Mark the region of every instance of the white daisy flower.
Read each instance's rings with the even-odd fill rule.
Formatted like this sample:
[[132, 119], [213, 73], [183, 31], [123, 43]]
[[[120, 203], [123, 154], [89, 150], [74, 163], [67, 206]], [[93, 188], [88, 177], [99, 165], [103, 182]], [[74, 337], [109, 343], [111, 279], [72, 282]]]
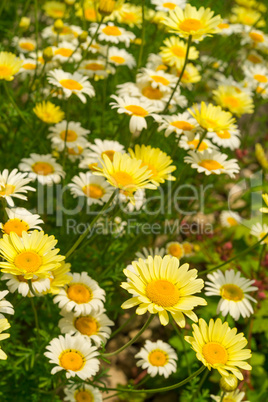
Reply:
[[18, 233], [16, 234], [21, 237], [23, 231], [29, 231], [33, 229], [43, 230], [39, 225], [44, 223], [42, 219], [40, 219], [40, 215], [30, 213], [27, 209], [23, 208], [11, 208], [13, 209], [5, 208], [6, 212], [9, 218], [5, 224], [0, 223], [0, 228], [3, 233], [9, 234], [12, 232]]
[[32, 293], [28, 284], [28, 280], [24, 279], [24, 277], [20, 275], [15, 275], [6, 273], [2, 275], [1, 280], [7, 280], [6, 284], [10, 292], [13, 293], [17, 291], [20, 294], [24, 297], [34, 297], [35, 295], [42, 296], [50, 289], [50, 278], [39, 278], [33, 279], [31, 280], [33, 289], [35, 294]]
[[254, 50], [250, 50], [250, 51], [243, 49], [240, 50], [238, 57], [241, 59], [245, 60], [244, 65], [244, 67], [248, 67], [253, 66], [264, 63], [264, 59], [261, 54]]
[[193, 255], [194, 255], [194, 245], [191, 243], [186, 241], [182, 243], [182, 244], [184, 251], [184, 255], [185, 257], [189, 257]]
[[188, 111], [185, 112], [173, 115], [170, 116], [166, 115], [161, 116], [162, 119], [160, 124], [158, 130], [159, 131], [165, 130], [165, 136], [167, 137], [173, 132], [175, 132], [178, 137], [182, 134], [185, 134], [192, 137], [196, 131], [198, 127], [196, 120], [192, 117]]
[[242, 34], [241, 46], [242, 45], [250, 44], [253, 48], [255, 48], [264, 51], [267, 49], [268, 43], [268, 35], [266, 34], [262, 31], [248, 26], [244, 26], [244, 30]]
[[63, 121], [49, 128], [50, 133], [48, 136], [49, 139], [51, 139], [53, 146], [59, 150], [59, 151], [63, 151], [65, 147], [65, 143], [68, 148], [74, 148], [78, 151], [78, 145], [84, 147], [87, 142], [86, 138], [90, 131], [83, 128], [79, 122], [70, 121], [68, 124], [67, 136], [66, 133], [67, 121], [63, 119]]
[[159, 11], [169, 12], [175, 9], [177, 6], [181, 8], [184, 8], [186, 4], [186, 0], [152, 0], [152, 5], [153, 3], [156, 7], [156, 10]]
[[136, 62], [133, 56], [124, 49], [120, 49], [116, 47], [113, 46], [109, 48], [108, 58], [108, 62], [115, 65], [116, 66], [127, 66], [131, 69], [135, 67], [136, 63]]
[[7, 290], [3, 291], [0, 291], [0, 319], [6, 318], [5, 317], [2, 313], [6, 314], [10, 314], [13, 315], [14, 313], [14, 309], [12, 304], [3, 298], [10, 292]]
[[[118, 202], [120, 202], [121, 204], [122, 211], [126, 212], [130, 212], [139, 211], [143, 206], [145, 202], [145, 190], [143, 189], [138, 189], [133, 195], [133, 196], [135, 203], [134, 205], [132, 202], [130, 202], [128, 197], [122, 193], [119, 193], [118, 196]], [[126, 202], [126, 205], [122, 205], [123, 202], [125, 204]]]
[[79, 176], [73, 176], [72, 183], [68, 185], [71, 190], [72, 195], [76, 198], [78, 197], [86, 197], [88, 205], [97, 204], [102, 204], [107, 202], [111, 196], [113, 191], [113, 187], [108, 183], [104, 177], [94, 175], [90, 172], [83, 173], [80, 171]]
[[29, 172], [28, 175], [32, 180], [38, 180], [42, 184], [53, 185], [53, 183], [59, 183], [61, 180], [61, 178], [64, 178], [66, 173], [63, 170], [62, 166], [57, 163], [55, 158], [52, 157], [51, 154], [43, 155], [32, 153], [29, 158], [23, 158], [19, 166], [20, 169], [25, 172]]
[[159, 111], [151, 105], [149, 101], [142, 101], [134, 97], [124, 96], [125, 97], [120, 97], [113, 95], [110, 97], [116, 100], [116, 102], [111, 102], [110, 104], [112, 108], [117, 108], [117, 112], [120, 114], [124, 113], [131, 116], [129, 124], [129, 128], [131, 133], [136, 134], [141, 132], [145, 128], [146, 130], [147, 126], [146, 117], [152, 116], [158, 121], [159, 117], [155, 112]]
[[200, 139], [200, 135], [198, 133], [194, 138], [190, 138], [185, 135], [181, 136], [180, 139], [179, 144], [178, 144], [180, 148], [182, 148], [186, 150], [196, 150], [198, 146], [198, 148], [197, 152], [202, 152], [206, 150], [210, 151], [213, 149], [217, 149], [217, 147], [211, 143], [212, 142], [207, 139], [203, 139], [199, 146]]
[[224, 273], [219, 270], [207, 275], [209, 281], [205, 281], [205, 296], [222, 296], [217, 308], [217, 315], [221, 312], [224, 317], [229, 313], [235, 320], [239, 320], [240, 314], [244, 319], [254, 313], [250, 301], [257, 303], [255, 299], [251, 297], [248, 293], [259, 289], [255, 286], [251, 285], [255, 283], [255, 280], [250, 280], [241, 276], [240, 272], [236, 272], [233, 270], [228, 270]]
[[191, 164], [191, 167], [201, 173], [205, 173], [206, 175], [215, 174], [219, 175], [224, 173], [228, 174], [232, 179], [239, 172], [239, 168], [237, 160], [233, 159], [227, 160], [228, 156], [217, 151], [210, 151], [206, 150], [200, 154], [200, 152], [190, 151], [187, 153], [190, 155], [184, 158], [184, 162]]
[[[89, 149], [90, 147], [90, 151], [86, 154], [84, 162], [83, 160], [79, 166], [79, 167], [88, 169], [89, 168], [98, 167], [102, 167], [102, 165], [99, 160], [104, 161], [103, 157], [104, 155], [108, 156], [112, 163], [115, 152], [125, 153], [125, 149], [123, 145], [116, 141], [97, 139], [95, 139], [94, 144], [90, 144]], [[94, 166], [90, 165], [94, 164]]]
[[242, 219], [238, 213], [231, 211], [222, 211], [220, 215], [220, 221], [222, 226], [227, 227], [231, 227], [239, 225], [241, 223]]
[[[49, 61], [45, 61], [43, 57], [43, 52], [40, 50], [37, 51], [39, 52], [31, 52], [29, 55], [32, 61], [32, 63], [37, 63], [37, 69], [42, 70], [40, 69], [44, 68], [44, 71], [48, 71], [58, 66], [58, 62], [53, 59], [55, 58], [53, 58]], [[44, 88], [44, 91], [48, 89], [46, 88]]]
[[229, 21], [225, 19], [223, 20], [222, 20], [220, 24], [217, 26], [218, 30], [217, 34], [225, 36], [229, 36], [233, 34], [239, 34], [243, 32], [245, 27], [244, 25], [237, 23], [232, 23]]
[[12, 41], [13, 46], [15, 46], [19, 52], [26, 53], [27, 53], [35, 51], [36, 47], [36, 42], [34, 39], [30, 38], [22, 38], [14, 37]]
[[240, 131], [235, 127], [237, 126], [233, 126], [233, 128], [226, 130], [210, 132], [207, 133], [207, 136], [216, 144], [225, 148], [229, 148], [232, 150], [238, 149], [240, 145]]
[[86, 75], [91, 78], [94, 78], [95, 80], [100, 79], [106, 78], [109, 74], [115, 74], [115, 68], [109, 65], [108, 66], [106, 60], [98, 58], [99, 59], [85, 60], [80, 64], [79, 70], [82, 74]]
[[137, 362], [137, 366], [143, 369], [147, 369], [148, 374], [152, 377], [155, 377], [157, 374], [162, 375], [167, 378], [173, 373], [171, 372], [176, 372], [177, 366], [176, 362], [178, 358], [175, 350], [166, 343], [160, 340], [153, 342], [146, 340], [144, 347], [135, 355], [135, 358], [139, 359]]
[[263, 93], [265, 93], [265, 91], [268, 87], [268, 69], [266, 66], [262, 65], [258, 65], [249, 67], [246, 66], [243, 68], [247, 84], [250, 88], [254, 91], [254, 90], [261, 95], [262, 95], [262, 90], [263, 88]]
[[92, 38], [89, 36], [87, 36], [87, 38], [85, 42], [81, 43], [80, 47], [81, 46], [85, 51], [88, 47], [88, 51], [93, 54], [99, 53], [103, 53], [106, 54], [106, 47], [102, 45], [101, 45], [94, 40], [93, 41], [91, 44]]
[[166, 254], [170, 255], [179, 259], [183, 258], [185, 253], [184, 252], [184, 248], [182, 244], [178, 242], [170, 242], [166, 244]]
[[85, 342], [85, 338], [79, 334], [72, 336], [67, 333], [64, 337], [61, 335], [57, 338], [52, 339], [52, 340], [46, 348], [48, 351], [43, 354], [49, 359], [49, 362], [57, 365], [51, 370], [51, 374], [55, 374], [62, 370], [66, 370], [66, 377], [68, 378], [77, 376], [83, 380], [89, 379], [98, 372], [100, 363], [96, 357], [99, 355], [95, 346], [91, 346], [91, 342], [89, 340]]
[[21, 79], [25, 79], [28, 75], [33, 76], [35, 73], [36, 68], [38, 68], [38, 64], [37, 61], [30, 58], [26, 58], [21, 55], [20, 57], [23, 62], [23, 63], [19, 72], [19, 76]]
[[[257, 224], [252, 225], [250, 234], [257, 237], [259, 241], [260, 240], [268, 233], [268, 225], [266, 224], [262, 224], [258, 222], [259, 223], [255, 223]], [[261, 244], [268, 244], [268, 237], [261, 242]]]
[[147, 62], [145, 66], [146, 68], [151, 69], [155, 71], [163, 70], [164, 71], [168, 70], [169, 67], [165, 64], [161, 55], [159, 54], [152, 53], [148, 55]]
[[150, 83], [151, 87], [155, 89], [155, 88], [159, 88], [160, 91], [164, 91], [168, 88], [173, 88], [177, 81], [177, 77], [173, 75], [167, 73], [161, 70], [160, 71], [156, 71], [145, 68], [144, 67], [138, 75], [137, 73], [137, 84], [145, 84]]
[[78, 333], [83, 335], [86, 339], [90, 339], [95, 344], [99, 347], [103, 342], [105, 345], [111, 334], [111, 329], [110, 327], [114, 325], [114, 322], [109, 319], [104, 310], [97, 312], [93, 310], [90, 315], [82, 315], [76, 316], [71, 312], [67, 313], [64, 311], [61, 312], [64, 318], [60, 319], [59, 324], [60, 329], [62, 334], [69, 333], [73, 335]]
[[103, 309], [103, 303], [105, 300], [105, 291], [99, 287], [97, 282], [90, 277], [86, 272], [82, 272], [81, 274], [77, 273], [72, 273], [72, 280], [65, 288], [60, 290], [59, 294], [55, 296], [54, 301], [55, 304], [58, 303], [60, 308], [66, 310], [67, 313], [73, 310], [75, 316], [84, 315], [89, 315], [94, 310], [98, 310]]
[[[41, 35], [43, 38], [47, 40], [52, 44], [56, 42], [59, 37], [60, 42], [61, 41], [66, 40], [64, 41], [71, 42], [76, 36], [76, 34], [72, 26], [68, 25], [69, 24], [64, 23], [63, 28], [60, 32], [56, 32], [54, 28], [54, 24], [49, 26], [48, 26], [42, 30]], [[82, 33], [82, 29], [80, 27], [81, 32], [79, 33]]]
[[154, 257], [153, 258], [157, 255], [163, 258], [166, 253], [166, 251], [164, 247], [160, 248], [157, 247], [153, 248], [150, 247], [150, 248], [143, 247], [141, 251], [135, 253], [136, 260], [137, 262], [139, 258], [141, 258], [145, 260], [150, 256]]
[[26, 185], [33, 180], [27, 177], [29, 174], [18, 172], [18, 169], [14, 169], [10, 172], [5, 168], [0, 174], [0, 198], [6, 199], [7, 203], [12, 207], [14, 206], [14, 202], [12, 198], [19, 198], [27, 201], [27, 197], [20, 193], [27, 193], [27, 191], [37, 191], [32, 187]]
[[95, 96], [95, 91], [93, 87], [90, 83], [87, 78], [76, 72], [73, 74], [64, 71], [60, 69], [56, 69], [48, 73], [48, 79], [49, 83], [62, 89], [64, 93], [67, 98], [73, 94], [77, 95], [82, 102], [86, 104], [86, 98], [84, 94], [86, 94], [90, 97]]
[[[104, 41], [113, 43], [117, 44], [120, 43], [124, 43], [126, 47], [129, 47], [130, 43], [130, 42], [134, 40], [136, 36], [132, 32], [128, 31], [121, 27], [116, 26], [112, 23], [110, 22], [107, 24], [101, 24], [98, 33], [98, 40], [100, 41]], [[89, 29], [91, 35], [94, 35], [97, 29], [98, 24], [97, 23], [93, 23]]]
[[75, 160], [80, 160], [85, 157], [87, 152], [90, 144], [87, 140], [83, 143], [83, 147], [82, 145], [78, 145], [77, 147], [73, 148], [67, 147], [67, 153], [68, 159], [69, 159], [73, 162], [77, 161]]
[[54, 56], [54, 59], [60, 62], [61, 63], [63, 63], [69, 60], [70, 62], [77, 61], [75, 62], [80, 61], [81, 57], [81, 51], [79, 47], [77, 49], [77, 44], [78, 44], [77, 40], [76, 40], [71, 43], [66, 41], [59, 43], [57, 47], [53, 46], [52, 48]]
[[101, 392], [98, 389], [91, 386], [83, 382], [82, 386], [78, 384], [71, 384], [67, 385], [64, 389], [65, 396], [64, 401], [71, 402], [79, 402], [77, 401], [86, 402], [102, 402], [103, 400]]
[[222, 390], [221, 393], [219, 396], [214, 395], [210, 395], [211, 399], [217, 402], [243, 402], [251, 402], [249, 401], [244, 400], [245, 394], [245, 392], [240, 392], [240, 390], [238, 388], [237, 390], [230, 392], [225, 392], [225, 394]]

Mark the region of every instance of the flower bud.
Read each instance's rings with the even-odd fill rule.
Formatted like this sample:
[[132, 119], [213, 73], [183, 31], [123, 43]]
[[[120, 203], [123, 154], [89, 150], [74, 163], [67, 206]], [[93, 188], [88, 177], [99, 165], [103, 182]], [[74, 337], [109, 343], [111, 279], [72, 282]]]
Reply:
[[26, 31], [29, 27], [31, 20], [30, 22], [30, 18], [26, 17], [22, 17], [19, 23], [19, 27], [24, 31]]
[[64, 0], [66, 4], [70, 6], [74, 5], [74, 4], [76, 0]]
[[57, 19], [54, 23], [54, 28], [55, 32], [59, 33], [62, 32], [62, 31], [64, 27], [63, 21], [61, 19]]
[[115, 6], [115, 1], [113, 0], [100, 0], [99, 4], [98, 11], [102, 16], [107, 16], [111, 15], [114, 10]]
[[43, 59], [47, 62], [51, 61], [53, 57], [53, 51], [51, 47], [46, 47], [43, 51]]
[[232, 374], [230, 374], [230, 375], [222, 377], [221, 376], [220, 384], [220, 388], [225, 392], [231, 392], [235, 390], [236, 390], [237, 386], [238, 386], [238, 382], [237, 377]]
[[264, 150], [261, 144], [257, 143], [255, 146], [255, 155], [257, 160], [263, 169], [268, 169], [268, 161], [265, 154]]
[[80, 43], [85, 43], [87, 39], [88, 35], [87, 31], [83, 31], [78, 37], [79, 44]]

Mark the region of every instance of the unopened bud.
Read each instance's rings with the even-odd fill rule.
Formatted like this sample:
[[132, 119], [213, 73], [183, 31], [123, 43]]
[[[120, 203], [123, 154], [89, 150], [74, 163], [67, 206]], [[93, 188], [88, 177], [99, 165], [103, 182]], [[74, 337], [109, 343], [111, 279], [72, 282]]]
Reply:
[[29, 27], [31, 20], [30, 22], [30, 18], [26, 17], [22, 17], [19, 23], [19, 27], [23, 30], [26, 31]]
[[256, 158], [263, 169], [268, 169], [268, 161], [265, 154], [264, 150], [261, 144], [257, 143], [255, 146], [255, 152]]
[[80, 43], [85, 43], [87, 39], [88, 35], [87, 31], [83, 31], [78, 37], [79, 44]]
[[54, 28], [55, 32], [59, 33], [62, 32], [63, 28], [64, 28], [64, 24], [62, 20], [61, 19], [57, 19], [54, 23]]
[[67, 5], [72, 6], [75, 2], [77, 0], [64, 0]]
[[236, 390], [237, 386], [238, 386], [238, 382], [237, 377], [232, 374], [231, 374], [227, 376], [222, 376], [220, 382], [220, 388], [225, 392], [231, 392], [235, 390]]
[[47, 62], [51, 61], [53, 57], [53, 51], [51, 47], [46, 47], [43, 51], [43, 59]]
[[108, 16], [111, 15], [114, 10], [115, 6], [115, 1], [113, 0], [100, 0], [98, 10], [99, 13], [104, 16]]

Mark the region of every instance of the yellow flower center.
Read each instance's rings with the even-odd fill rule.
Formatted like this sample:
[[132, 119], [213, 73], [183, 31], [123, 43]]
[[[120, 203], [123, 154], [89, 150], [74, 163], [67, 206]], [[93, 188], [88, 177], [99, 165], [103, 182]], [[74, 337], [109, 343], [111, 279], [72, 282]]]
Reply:
[[238, 223], [235, 218], [231, 217], [228, 217], [227, 219], [227, 223], [228, 222], [230, 226], [237, 226], [238, 224]]
[[75, 398], [76, 402], [94, 402], [94, 397], [89, 393], [90, 392], [86, 390], [82, 390], [75, 393]]
[[224, 397], [223, 400], [223, 402], [235, 402], [238, 400], [233, 398], [228, 397]]
[[204, 159], [199, 163], [199, 167], [200, 166], [210, 171], [224, 168], [225, 167], [218, 162], [214, 160]]
[[35, 64], [31, 63], [24, 63], [22, 67], [27, 70], [35, 70], [36, 66]]
[[83, 87], [80, 83], [75, 80], [71, 79], [64, 79], [60, 81], [59, 81], [62, 86], [67, 89], [72, 90], [81, 90]]
[[74, 351], [70, 350], [68, 351], [64, 351], [59, 358], [60, 365], [66, 370], [77, 371], [81, 370], [84, 365], [84, 360], [82, 355], [77, 351]]
[[156, 177], [158, 175], [158, 171], [155, 167], [155, 166], [150, 164], [146, 162], [143, 162], [140, 167], [147, 166], [147, 170], [150, 171], [151, 171], [152, 175], [151, 178]]
[[55, 55], [60, 55], [64, 57], [69, 57], [73, 54], [73, 50], [66, 48], [60, 48], [55, 51]]
[[97, 16], [96, 12], [94, 8], [89, 8], [84, 10], [84, 13], [86, 20], [93, 21], [95, 21]]
[[189, 243], [187, 242], [183, 244], [183, 248], [186, 255], [189, 254], [191, 254], [193, 249], [192, 245]]
[[15, 257], [14, 263], [17, 268], [24, 270], [28, 272], [36, 272], [42, 264], [42, 258], [34, 251], [24, 251], [26, 252], [22, 252]]
[[256, 42], [263, 42], [264, 40], [264, 39], [263, 35], [255, 32], [250, 32], [249, 35], [252, 40]]
[[266, 93], [266, 92], [265, 88], [263, 88], [259, 86], [256, 88], [256, 92], [260, 94], [261, 93]]
[[225, 284], [227, 285], [223, 285], [220, 290], [221, 296], [224, 299], [233, 301], [238, 302], [244, 299], [244, 293], [241, 288], [236, 285], [232, 284]]
[[32, 167], [33, 170], [36, 174], [46, 176], [52, 174], [54, 171], [54, 169], [52, 165], [46, 162], [36, 162]]
[[94, 184], [90, 184], [83, 187], [82, 190], [87, 197], [97, 199], [101, 198], [105, 193], [103, 189], [103, 188], [98, 185]]
[[193, 125], [185, 121], [175, 121], [171, 123], [169, 123], [173, 126], [184, 131], [189, 131], [193, 129], [194, 127]]
[[115, 63], [122, 64], [126, 61], [125, 60], [123, 57], [117, 56], [111, 56], [110, 59], [111, 60], [115, 62]]
[[115, 151], [113, 150], [107, 150], [103, 152], [102, 151], [101, 157], [103, 160], [103, 155], [109, 156], [107, 157], [113, 162], [114, 155]]
[[247, 59], [253, 63], [256, 64], [258, 64], [262, 62], [261, 58], [255, 55], [252, 54], [247, 57]]
[[106, 27], [102, 29], [102, 32], [107, 35], [110, 36], [120, 36], [122, 34], [119, 28], [115, 26], [106, 26]]
[[169, 9], [170, 10], [174, 10], [176, 6], [176, 4], [169, 2], [165, 2], [167, 3], [163, 3], [162, 6]]
[[165, 86], [169, 85], [170, 81], [165, 78], [160, 76], [155, 75], [150, 77], [157, 83], [160, 83]]
[[136, 20], [136, 15], [134, 13], [128, 12], [123, 12], [122, 19], [125, 23], [126, 21], [131, 22], [135, 22]]
[[235, 108], [239, 107], [240, 103], [239, 99], [238, 99], [233, 96], [225, 96], [223, 100], [224, 104], [230, 107]]
[[130, 106], [125, 106], [125, 108], [128, 112], [129, 110], [133, 115], [141, 117], [144, 117], [148, 115], [148, 112], [143, 108], [137, 105], [128, 105]]
[[84, 68], [87, 70], [94, 70], [92, 71], [104, 70], [105, 68], [102, 64], [96, 63], [90, 63], [86, 64]]
[[127, 187], [133, 184], [134, 184], [134, 182], [133, 178], [129, 173], [122, 171], [118, 171], [113, 174], [113, 178], [115, 182], [116, 185], [120, 187]]
[[184, 252], [184, 251], [183, 247], [179, 244], [171, 244], [168, 249], [169, 254], [175, 257], [180, 258], [183, 256]]
[[80, 317], [76, 319], [75, 323], [75, 327], [76, 327], [78, 331], [84, 335], [86, 335], [90, 336], [98, 333], [98, 324], [94, 318], [90, 316], [83, 316], [85, 317]]
[[79, 146], [77, 147], [78, 151], [77, 151], [73, 148], [68, 148], [68, 153], [71, 155], [78, 155], [82, 154], [83, 150], [83, 148]]
[[[192, 148], [196, 149], [199, 143], [199, 140], [197, 139], [195, 139], [191, 141], [187, 141], [187, 142], [191, 149]], [[208, 148], [208, 145], [203, 141], [202, 141], [198, 149], [198, 151], [202, 151]]]
[[28, 231], [29, 229], [29, 225], [25, 222], [17, 218], [13, 218], [15, 219], [11, 219], [7, 222], [5, 224], [3, 227], [3, 231], [7, 234], [10, 234], [10, 232], [14, 232], [19, 236], [21, 237], [23, 231]]
[[92, 163], [88, 165], [89, 169], [93, 171], [97, 171], [96, 167], [98, 166], [98, 163]]
[[187, 18], [179, 24], [179, 27], [181, 30], [189, 33], [193, 31], [195, 32], [203, 28], [203, 25], [200, 20], [191, 18]]
[[172, 46], [170, 50], [171, 50], [172, 53], [176, 56], [180, 58], [185, 58], [186, 52], [184, 47], [175, 45], [173, 46]]
[[151, 302], [163, 307], [171, 307], [177, 304], [179, 300], [180, 296], [179, 291], [176, 286], [172, 283], [170, 281], [166, 280], [159, 279], [151, 282], [147, 284], [146, 291], [146, 295]]
[[167, 70], [168, 67], [165, 65], [159, 65], [156, 69], [156, 71], [162, 71], [160, 70], [164, 71]]
[[[207, 128], [212, 128], [212, 129], [217, 127], [218, 125], [218, 123], [213, 120], [209, 119], [204, 119], [203, 125]], [[202, 125], [201, 123], [200, 125]]]
[[29, 51], [33, 51], [35, 48], [34, 44], [33, 44], [29, 42], [23, 42], [22, 44], [21, 42], [19, 46], [23, 49]]
[[15, 187], [15, 186], [7, 184], [4, 186], [0, 186], [0, 196], [8, 196], [14, 193]]
[[11, 75], [12, 75], [12, 70], [9, 66], [1, 65], [0, 66], [0, 78], [1, 76], [3, 77], [7, 77]]
[[231, 135], [229, 131], [225, 130], [218, 132], [216, 132], [216, 134], [217, 136], [222, 139], [227, 139], [231, 138]]
[[78, 304], [87, 303], [92, 300], [93, 296], [91, 291], [88, 287], [83, 284], [76, 283], [78, 284], [69, 285], [67, 292], [68, 297], [72, 300]]
[[256, 74], [255, 76], [254, 74], [254, 79], [261, 83], [266, 83], [268, 80], [266, 76], [260, 74]]
[[226, 29], [230, 27], [231, 26], [227, 23], [220, 23], [218, 26], [219, 29]]
[[212, 365], [216, 365], [220, 364], [225, 365], [228, 360], [228, 354], [224, 346], [223, 347], [220, 343], [214, 342], [210, 342], [206, 344], [202, 347], [202, 352], [207, 362]]
[[51, 11], [54, 15], [55, 16], [59, 18], [60, 18], [64, 16], [64, 12], [63, 10], [54, 8], [55, 9], [51, 9]]
[[162, 367], [166, 365], [168, 361], [168, 357], [166, 353], [164, 351], [157, 349], [149, 353], [148, 358], [149, 361], [151, 365], [159, 367]]
[[66, 142], [72, 142], [76, 140], [78, 136], [76, 132], [72, 130], [67, 130], [67, 132], [66, 134], [66, 130], [63, 130], [60, 134], [61, 139], [65, 141], [65, 136], [66, 138]]
[[144, 88], [143, 87], [142, 94], [149, 99], [158, 100], [162, 98], [163, 96], [162, 92], [157, 88], [153, 88], [150, 86], [148, 86]]

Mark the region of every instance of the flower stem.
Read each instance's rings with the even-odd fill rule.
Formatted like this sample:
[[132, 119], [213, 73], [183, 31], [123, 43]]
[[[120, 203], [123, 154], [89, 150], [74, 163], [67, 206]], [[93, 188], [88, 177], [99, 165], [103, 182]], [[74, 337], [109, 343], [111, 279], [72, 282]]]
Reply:
[[195, 400], [196, 395], [198, 395], [209, 373], [209, 372], [208, 368], [204, 373], [202, 378], [197, 389], [194, 393], [192, 397], [191, 402], [194, 402]]
[[11, 94], [9, 90], [9, 88], [4, 79], [3, 82], [4, 88], [8, 98], [10, 101], [12, 105], [17, 112], [18, 114], [27, 126], [29, 126], [29, 124], [27, 120], [25, 118], [23, 114], [19, 108], [18, 107]]
[[262, 246], [259, 258], [259, 262], [257, 272], [259, 274], [261, 270], [261, 265], [265, 251], [266, 247], [266, 243], [265, 242]]
[[128, 323], [131, 322], [134, 317], [135, 317], [136, 313], [133, 313], [118, 329], [113, 332], [112, 333], [109, 339], [111, 339], [112, 338], [124, 328], [125, 328], [125, 325], [126, 327]]
[[37, 312], [35, 307], [34, 302], [32, 297], [30, 297], [30, 300], [32, 308], [34, 315], [35, 325], [37, 334], [37, 338], [38, 342], [40, 341], [39, 330], [40, 329], [39, 325]]
[[124, 350], [129, 346], [133, 344], [141, 335], [147, 328], [151, 322], [154, 317], [153, 315], [150, 315], [146, 322], [137, 334], [128, 342], [125, 345], [113, 352], [107, 353], [102, 354], [102, 356], [106, 358], [109, 357], [119, 354], [120, 352]]
[[199, 143], [198, 144], [195, 150], [195, 152], [197, 152], [199, 148], [202, 143], [202, 142], [205, 138], [207, 134], [207, 133], [206, 129], [204, 132], [200, 137]]
[[188, 359], [187, 352], [185, 346], [184, 339], [183, 341], [182, 336], [173, 317], [171, 323], [173, 327], [179, 338], [183, 348], [183, 351], [185, 359], [187, 366], [188, 375], [191, 375], [191, 370]]
[[141, 65], [143, 52], [145, 40], [145, 0], [142, 0], [142, 26], [141, 37], [141, 41], [142, 41], [140, 46], [138, 59], [137, 66], [137, 73]]
[[225, 393], [224, 391], [221, 397], [220, 402], [223, 402], [225, 394]]
[[187, 44], [187, 48], [184, 63], [183, 67], [180, 74], [177, 82], [174, 88], [166, 105], [162, 113], [166, 113], [169, 107], [171, 101], [180, 83], [184, 73], [186, 66], [188, 62], [188, 58], [192, 39], [192, 35], [189, 35], [188, 41]]

